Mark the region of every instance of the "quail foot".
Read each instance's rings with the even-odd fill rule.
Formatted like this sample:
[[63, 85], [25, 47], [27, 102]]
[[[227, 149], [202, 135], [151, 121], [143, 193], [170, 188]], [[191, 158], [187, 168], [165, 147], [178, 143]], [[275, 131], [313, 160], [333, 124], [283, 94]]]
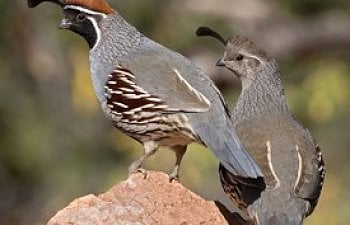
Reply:
[[[185, 57], [163, 46], [141, 34], [138, 30], [127, 22], [117, 11], [113, 9], [103, 0], [50, 0], [62, 7], [65, 16], [61, 24], [61, 28], [67, 29], [80, 35], [86, 40], [89, 46], [90, 71], [97, 98], [107, 117], [113, 122], [114, 126], [142, 144], [144, 148], [144, 154], [131, 164], [129, 171], [144, 171], [141, 167], [142, 163], [162, 146], [167, 146], [176, 152], [176, 162], [170, 179], [177, 178], [182, 158], [186, 151], [186, 146], [192, 142], [197, 142], [209, 147], [225, 168], [232, 173], [244, 177], [256, 178], [262, 175], [261, 170], [246, 151], [238, 139], [221, 95], [210, 79], [204, 75], [202, 71]], [[28, 0], [29, 7], [34, 7], [46, 0]]]
[[311, 214], [315, 207], [321, 192], [325, 173], [325, 168], [320, 149], [308, 130], [295, 120], [287, 105], [280, 73], [278, 66], [275, 60], [268, 56], [266, 52], [251, 41], [244, 37], [237, 36], [226, 40], [216, 32], [206, 27], [202, 27], [197, 30], [197, 36], [213, 36], [226, 46], [223, 57], [217, 62], [217, 66], [223, 66], [233, 72], [240, 80], [242, 84], [242, 90], [232, 116], [234, 127], [247, 150], [260, 166], [264, 175], [264, 179], [260, 178], [256, 179], [244, 178], [227, 170], [224, 166], [220, 165], [219, 172], [222, 186], [233, 202], [239, 206], [252, 220], [254, 224], [263, 225], [300, 225], [305, 217]]

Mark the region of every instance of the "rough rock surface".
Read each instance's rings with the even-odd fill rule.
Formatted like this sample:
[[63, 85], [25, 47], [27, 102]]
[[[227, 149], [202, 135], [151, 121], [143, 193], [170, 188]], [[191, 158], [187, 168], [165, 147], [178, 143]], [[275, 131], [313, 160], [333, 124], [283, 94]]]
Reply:
[[221, 211], [224, 210], [222, 206], [217, 206], [215, 202], [205, 200], [189, 190], [176, 181], [170, 183], [167, 175], [159, 172], [150, 172], [146, 178], [140, 174], [135, 174], [131, 176], [125, 181], [118, 184], [107, 192], [98, 196], [90, 195], [76, 199], [65, 208], [59, 211], [48, 223], [48, 225], [102, 225], [106, 224], [111, 225], [154, 225], [158, 224], [175, 225], [188, 225], [192, 224], [205, 225], [222, 225], [235, 224], [227, 222]]

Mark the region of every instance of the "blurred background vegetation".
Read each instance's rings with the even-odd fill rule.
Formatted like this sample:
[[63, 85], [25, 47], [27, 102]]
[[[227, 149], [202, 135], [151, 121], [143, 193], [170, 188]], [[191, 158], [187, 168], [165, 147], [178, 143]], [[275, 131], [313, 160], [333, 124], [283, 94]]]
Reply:
[[[119, 132], [104, 118], [93, 93], [88, 68], [88, 51], [86, 43], [79, 37], [69, 32], [56, 30], [62, 14], [59, 9], [50, 4], [45, 4], [33, 10], [28, 9], [25, 0], [0, 1], [0, 221], [2, 225], [45, 224], [49, 218], [73, 199], [87, 194], [104, 192], [118, 182], [126, 178], [127, 165], [142, 153], [141, 146]], [[306, 0], [302, 1], [288, 0], [275, 1], [261, 0], [168, 0], [134, 0], [124, 1], [110, 0], [111, 4], [131, 23], [144, 33], [167, 46], [188, 56], [216, 81], [232, 108], [240, 90], [239, 82], [233, 75], [222, 69], [215, 68], [214, 63], [222, 53], [223, 47], [214, 40], [195, 38], [194, 31], [200, 25], [210, 25], [225, 35], [243, 34], [248, 36], [278, 59], [284, 76], [288, 101], [297, 118], [310, 129], [322, 147], [328, 171], [323, 193], [315, 213], [305, 221], [307, 225], [348, 225], [350, 218], [350, 150], [350, 0]], [[208, 150], [193, 144], [184, 159], [181, 174], [181, 180], [183, 184], [208, 199], [219, 199], [230, 205], [220, 187], [217, 175], [217, 162]], [[146, 163], [147, 168], [169, 171], [174, 162], [174, 154], [164, 149]]]

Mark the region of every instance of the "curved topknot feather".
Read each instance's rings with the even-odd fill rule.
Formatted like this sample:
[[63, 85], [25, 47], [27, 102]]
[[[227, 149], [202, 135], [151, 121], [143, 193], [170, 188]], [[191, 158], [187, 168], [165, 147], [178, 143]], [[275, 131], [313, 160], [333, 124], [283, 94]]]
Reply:
[[199, 27], [196, 31], [196, 35], [199, 37], [205, 36], [209, 36], [213, 37], [217, 39], [222, 43], [225, 45], [227, 44], [227, 40], [224, 39], [219, 33], [208, 27], [202, 26], [203, 27]]

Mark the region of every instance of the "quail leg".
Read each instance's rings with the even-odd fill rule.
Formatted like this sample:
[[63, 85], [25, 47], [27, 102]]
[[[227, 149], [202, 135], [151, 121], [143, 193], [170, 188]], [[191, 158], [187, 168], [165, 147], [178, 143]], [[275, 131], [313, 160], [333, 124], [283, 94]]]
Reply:
[[152, 155], [158, 150], [158, 144], [152, 141], [150, 142], [148, 142], [144, 143], [144, 154], [139, 158], [131, 163], [130, 167], [129, 165], [128, 174], [129, 176], [134, 173], [136, 173], [138, 172], [144, 175], [146, 179], [147, 173], [147, 171], [141, 167], [143, 162]]
[[181, 162], [184, 155], [186, 151], [187, 147], [188, 146], [176, 146], [171, 149], [175, 152], [176, 156], [176, 162], [174, 166], [173, 170], [171, 174], [169, 174], [169, 178], [170, 182], [174, 180], [178, 180], [179, 178], [179, 171]]

